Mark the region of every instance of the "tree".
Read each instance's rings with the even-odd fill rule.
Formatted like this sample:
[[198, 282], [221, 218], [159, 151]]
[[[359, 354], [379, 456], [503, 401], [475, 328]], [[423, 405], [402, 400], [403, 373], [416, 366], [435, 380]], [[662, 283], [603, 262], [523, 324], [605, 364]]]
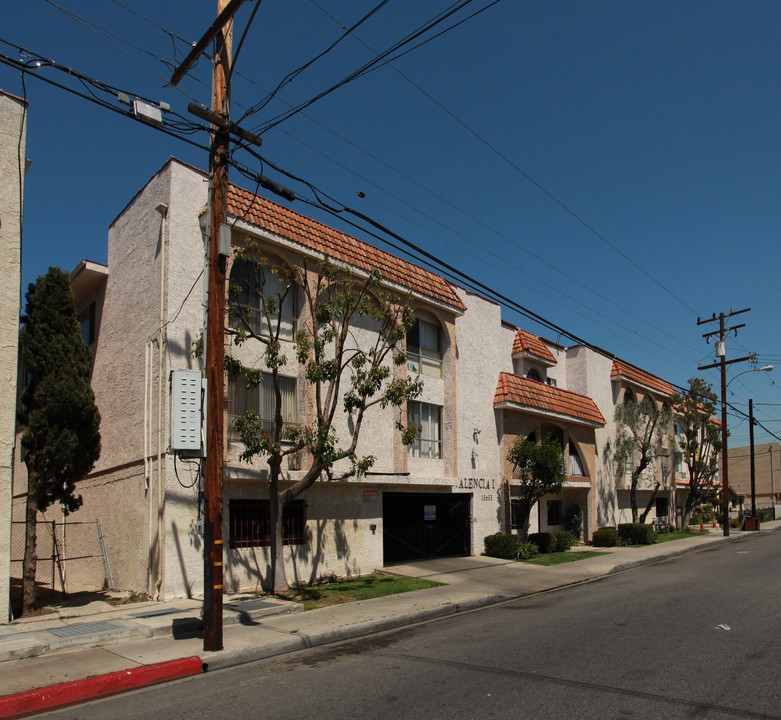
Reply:
[[49, 268], [48, 273], [29, 286], [26, 296], [26, 308], [20, 340], [22, 365], [26, 374], [20, 418], [22, 430], [21, 445], [28, 476], [26, 515], [26, 537], [23, 567], [23, 615], [38, 608], [35, 581], [37, 562], [37, 514], [59, 501], [66, 514], [77, 510], [82, 504], [81, 496], [75, 494], [76, 484], [92, 469], [100, 454], [99, 414], [90, 384], [92, 356], [81, 336], [68, 274], [58, 268]]
[[[269, 264], [256, 244], [249, 241], [236, 258], [229, 291], [234, 350], [226, 360], [226, 371], [231, 381], [244, 381], [250, 389], [269, 382], [273, 388], [273, 419], [261, 417], [255, 410], [248, 410], [233, 421], [244, 448], [240, 458], [251, 463], [255, 457], [264, 457], [269, 468], [270, 573], [265, 585], [274, 592], [287, 590], [283, 553], [282, 519], [285, 507], [323, 476], [330, 480], [363, 475], [375, 463], [372, 456], [358, 457], [358, 443], [366, 412], [374, 406], [399, 408], [422, 391], [420, 377], [407, 377], [393, 371], [407, 362], [400, 345], [414, 324], [414, 315], [407, 303], [384, 289], [378, 271], [361, 278], [326, 259], [311, 273], [305, 261], [299, 266]], [[311, 418], [291, 425], [284, 414], [281, 370], [288, 360], [282, 341], [291, 337], [292, 325], [290, 313], [296, 310], [292, 300], [300, 290], [305, 300], [302, 325], [295, 335], [295, 356], [313, 402]], [[282, 488], [283, 459], [295, 455], [306, 463], [302, 477]], [[251, 367], [241, 361], [239, 348], [250, 340], [263, 348], [261, 367]], [[405, 444], [413, 442], [417, 433], [414, 427], [404, 428], [400, 420], [396, 423]], [[347, 414], [341, 439], [338, 435], [339, 414]]]
[[528, 538], [529, 519], [532, 508], [544, 495], [559, 493], [566, 478], [566, 470], [561, 443], [554, 436], [548, 436], [540, 444], [525, 438], [516, 438], [506, 458], [513, 466], [515, 475], [520, 478], [519, 494], [516, 498], [516, 514], [515, 518], [519, 528], [519, 533], [523, 542]]
[[720, 424], [715, 420], [717, 409], [717, 397], [710, 384], [700, 378], [690, 378], [687, 392], [677, 394], [673, 399], [676, 415], [684, 433], [677, 438], [678, 452], [687, 466], [689, 475], [689, 490], [684, 504], [682, 520], [682, 528], [687, 528], [694, 507], [712, 494], [714, 479], [718, 471], [719, 460], [722, 444]]
[[[639, 405], [632, 397], [616, 407], [615, 418], [618, 428], [615, 456], [617, 466], [630, 469], [630, 503], [633, 523], [638, 522], [637, 489], [643, 475], [650, 468], [654, 477], [656, 461], [662, 454], [662, 448], [670, 434], [672, 413], [666, 404], [659, 408], [656, 403], [650, 396], [646, 396]], [[644, 522], [651, 505], [650, 501], [639, 521]], [[652, 503], [659, 485], [657, 481], [651, 501]]]

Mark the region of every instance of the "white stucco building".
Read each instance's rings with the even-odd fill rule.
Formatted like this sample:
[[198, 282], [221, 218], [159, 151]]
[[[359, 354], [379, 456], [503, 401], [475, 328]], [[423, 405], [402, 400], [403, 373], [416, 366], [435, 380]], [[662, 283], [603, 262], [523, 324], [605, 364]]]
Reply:
[[[483, 536], [499, 530], [501, 514], [501, 440], [491, 401], [501, 363], [511, 369], [508, 351], [513, 337], [501, 324], [499, 307], [450, 284], [441, 277], [232, 185], [229, 194], [229, 216], [235, 246], [248, 236], [261, 241], [269, 259], [295, 264], [306, 258], [310, 267], [322, 256], [348, 263], [358, 273], [378, 268], [390, 287], [409, 299], [419, 323], [407, 338], [408, 364], [398, 372], [421, 373], [424, 392], [404, 410], [424, 430], [420, 440], [407, 450], [395, 428], [399, 410], [374, 408], [366, 415], [358, 452], [377, 457], [366, 477], [339, 482], [319, 481], [290, 507], [285, 554], [288, 581], [307, 582], [325, 574], [358, 575], [406, 558], [482, 553]], [[169, 598], [202, 592], [201, 469], [198, 459], [170, 451], [171, 372], [201, 367], [190, 351], [204, 324], [204, 211], [207, 199], [207, 175], [172, 159], [142, 188], [109, 228], [108, 267], [84, 260], [71, 274], [77, 310], [94, 353], [93, 386], [101, 415], [102, 455], [93, 472], [78, 487], [85, 500], [77, 519], [99, 519], [104, 530], [116, 585]], [[251, 466], [238, 460], [239, 445], [228, 431], [224, 484], [225, 591], [258, 588], [267, 571], [268, 549], [263, 527], [267, 500], [266, 467], [261, 460]], [[293, 423], [311, 413], [311, 398], [293, 354], [293, 331], [283, 350], [288, 355], [285, 412]], [[262, 413], [263, 399], [231, 386], [225, 396], [226, 431], [233, 414], [250, 403]], [[305, 309], [300, 297], [282, 310], [294, 325]], [[302, 475], [307, 457], [284, 468], [289, 481]], [[244, 347], [245, 360], [259, 360], [261, 350]], [[336, 424], [340, 433], [349, 432], [349, 417]], [[358, 326], [358, 334], [372, 329]]]
[[[565, 348], [502, 321], [500, 305], [435, 274], [236, 186], [229, 186], [228, 209], [232, 246], [243, 247], [249, 238], [260, 244], [268, 264], [312, 268], [325, 256], [360, 275], [378, 269], [388, 288], [409, 299], [418, 323], [406, 337], [407, 363], [393, 372], [423, 377], [423, 393], [401, 410], [376, 407], [366, 414], [357, 453], [376, 457], [367, 476], [339, 481], [320, 480], [289, 506], [284, 521], [286, 578], [304, 584], [324, 575], [357, 576], [396, 562], [433, 557], [481, 554], [485, 535], [513, 529], [514, 477], [505, 455], [515, 438], [554, 435], [561, 440], [569, 475], [560, 495], [545, 497], [532, 512], [530, 532], [567, 529], [568, 515], [576, 506], [582, 510], [586, 540], [597, 527], [627, 520], [622, 485], [610, 452], [616, 433], [613, 412], [628, 390], [664, 398], [669, 385], [634, 367], [581, 346]], [[92, 474], [78, 485], [85, 502], [74, 519], [101, 521], [116, 586], [169, 599], [203, 592], [202, 463], [196, 454], [171, 449], [172, 376], [179, 371], [203, 369], [190, 350], [204, 326], [207, 174], [172, 158], [147, 183], [113, 221], [108, 233], [108, 265], [83, 260], [70, 275], [82, 331], [94, 354], [92, 383], [101, 415], [102, 455]], [[264, 388], [250, 391], [241, 383], [228, 383], [224, 407], [226, 446], [223, 486], [224, 587], [227, 592], [259, 589], [268, 569], [268, 469], [261, 459], [251, 465], [239, 460], [240, 446], [230, 429], [232, 417], [251, 408], [270, 421]], [[296, 288], [279, 309], [283, 322], [283, 413], [286, 423], [304, 423], [312, 414], [312, 393], [295, 358], [295, 332], [306, 311], [302, 289]], [[396, 428], [397, 421], [412, 421], [423, 429], [418, 442], [406, 449]], [[286, 459], [284, 482], [292, 482], [306, 471], [307, 457]], [[235, 351], [245, 363], [261, 367], [262, 349], [249, 343]], [[357, 343], [372, 337], [372, 323], [359, 321], [354, 328]], [[351, 417], [344, 415], [334, 425], [342, 440], [352, 434]], [[244, 282], [239, 262], [229, 267], [233, 282]]]
[[21, 271], [22, 203], [24, 179], [26, 168], [26, 101], [0, 90], [0, 379], [3, 391], [0, 395], [0, 622], [6, 622], [10, 613], [10, 586], [11, 516], [15, 446], [15, 422], [17, 395], [18, 334], [20, 317]]

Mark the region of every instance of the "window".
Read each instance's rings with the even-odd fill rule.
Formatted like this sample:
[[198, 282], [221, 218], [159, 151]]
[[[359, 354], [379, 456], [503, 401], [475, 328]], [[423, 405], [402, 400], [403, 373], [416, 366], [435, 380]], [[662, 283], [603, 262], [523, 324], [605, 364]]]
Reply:
[[575, 476], [584, 477], [587, 475], [580, 457], [574, 444], [571, 440], [569, 443], [569, 476]]
[[408, 424], [419, 427], [419, 434], [417, 440], [408, 447], [408, 456], [433, 459], [441, 458], [441, 407], [420, 402], [409, 401], [407, 406], [408, 418]]
[[90, 305], [81, 311], [78, 316], [78, 320], [80, 327], [80, 333], [85, 344], [90, 345], [95, 341], [95, 317], [96, 311], [94, 301]]
[[[274, 429], [275, 407], [275, 396], [273, 378], [272, 373], [263, 373], [263, 380], [256, 388], [248, 388], [243, 378], [229, 382], [228, 395], [229, 441], [234, 442], [239, 440], [238, 435], [233, 427], [233, 422], [237, 416], [243, 415], [250, 410], [257, 412], [267, 432], [273, 433]], [[297, 404], [296, 379], [291, 377], [279, 376], [280, 383], [282, 406], [282, 415], [285, 429], [297, 423]]]
[[561, 525], [561, 520], [562, 500], [549, 500], [547, 503], [547, 526]]
[[520, 529], [520, 517], [521, 501], [516, 498], [511, 498], [510, 503], [510, 508], [511, 520], [510, 518], [511, 529]]
[[656, 516], [659, 518], [667, 518], [669, 511], [669, 499], [665, 497], [657, 498], [655, 502]]
[[542, 378], [539, 372], [535, 368], [531, 368], [527, 373], [526, 377], [535, 381], [542, 382]]
[[547, 377], [545, 381], [549, 386], [553, 387], [557, 387], [557, 381], [553, 378]]
[[685, 443], [684, 426], [680, 423], [676, 421], [674, 430], [676, 441], [677, 439], [676, 448], [677, 452], [676, 457], [676, 466], [675, 471], [678, 476], [683, 475], [683, 456], [681, 451]]
[[[230, 499], [229, 504], [229, 545], [232, 548], [270, 546], [270, 505], [268, 500], [248, 499]], [[293, 500], [284, 507], [282, 518], [282, 536], [284, 545], [297, 545], [306, 544], [306, 504], [304, 500]]]
[[407, 335], [407, 366], [409, 371], [438, 378], [441, 377], [442, 360], [441, 339], [441, 331], [438, 323], [417, 319], [414, 326]]
[[[259, 267], [248, 261], [237, 261], [233, 266], [230, 276], [231, 285], [236, 286], [238, 290], [231, 300], [246, 314], [246, 320], [253, 331], [264, 336], [270, 335], [264, 302], [273, 307], [274, 312], [270, 313], [272, 321], [272, 331], [276, 332], [276, 324], [279, 317], [280, 326], [279, 339], [291, 341], [295, 339], [298, 314], [298, 292], [295, 286], [286, 289], [283, 280], [268, 267]], [[243, 324], [235, 307], [230, 322], [234, 326]], [[280, 309], [278, 299], [284, 296]]]

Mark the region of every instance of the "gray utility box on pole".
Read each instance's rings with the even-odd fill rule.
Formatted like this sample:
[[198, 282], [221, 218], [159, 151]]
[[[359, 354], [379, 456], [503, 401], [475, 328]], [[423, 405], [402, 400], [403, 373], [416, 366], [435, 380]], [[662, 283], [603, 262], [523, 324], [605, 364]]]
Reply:
[[205, 456], [206, 396], [206, 381], [202, 376], [202, 372], [195, 370], [173, 370], [171, 374], [171, 393], [172, 403], [171, 416], [172, 420], [171, 437], [171, 449], [175, 451], [181, 451], [198, 456]]

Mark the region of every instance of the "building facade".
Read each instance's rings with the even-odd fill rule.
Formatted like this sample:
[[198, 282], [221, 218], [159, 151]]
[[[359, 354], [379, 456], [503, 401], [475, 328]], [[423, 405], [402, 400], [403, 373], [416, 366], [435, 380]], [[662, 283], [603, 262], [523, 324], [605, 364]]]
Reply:
[[22, 221], [24, 182], [27, 163], [25, 152], [27, 102], [0, 90], [0, 259], [0, 352], [0, 377], [4, 390], [0, 395], [0, 622], [5, 622], [10, 616], [11, 509], [14, 478], [15, 440], [15, 423], [17, 395], [18, 334], [20, 317]]
[[[781, 443], [775, 442], [756, 444], [753, 449], [754, 459], [754, 500], [757, 510], [770, 511], [774, 517], [781, 517]], [[751, 446], [729, 448], [728, 459], [728, 469], [729, 485], [733, 508], [736, 506], [744, 512], [750, 511], [752, 499], [751, 476]]]
[[[406, 364], [392, 369], [396, 377], [421, 377], [422, 394], [401, 409], [374, 407], [366, 415], [356, 453], [376, 458], [366, 476], [330, 480], [324, 476], [288, 506], [283, 521], [285, 574], [290, 583], [308, 583], [327, 575], [356, 576], [396, 563], [436, 557], [481, 554], [485, 535], [513, 529], [513, 499], [518, 483], [505, 456], [516, 438], [556, 437], [561, 442], [568, 473], [561, 493], [543, 498], [532, 512], [530, 532], [567, 529], [573, 512], [582, 514], [585, 541], [596, 528], [627, 520], [626, 489], [611, 452], [616, 440], [615, 407], [630, 394], [666, 402], [673, 388], [646, 372], [586, 346], [562, 347], [502, 321], [500, 305], [435, 274], [236, 186], [229, 186], [228, 207], [231, 247], [262, 247], [267, 283], [281, 282], [270, 268], [292, 266], [314, 281], [318, 264], [325, 257], [361, 278], [377, 269], [386, 288], [410, 303], [417, 322], [405, 339]], [[94, 355], [92, 382], [101, 416], [102, 455], [93, 472], [78, 487], [85, 501], [77, 518], [101, 521], [115, 585], [164, 599], [203, 594], [203, 460], [197, 452], [172, 449], [172, 411], [182, 371], [202, 372], [202, 361], [192, 352], [204, 329], [207, 174], [172, 158], [148, 181], [108, 228], [108, 266], [83, 260], [70, 275], [83, 335]], [[274, 418], [267, 384], [254, 389], [236, 381], [227, 383], [224, 406], [226, 436], [223, 488], [224, 587], [229, 592], [260, 589], [269, 572], [268, 467], [262, 459], [249, 463], [239, 458], [243, 448], [232, 429], [233, 418], [252, 408], [264, 423]], [[302, 426], [312, 420], [313, 395], [296, 358], [296, 333], [307, 313], [303, 290], [293, 286], [275, 312], [280, 325], [282, 415], [285, 423]], [[229, 260], [229, 277], [262, 334], [264, 319], [253, 304], [254, 290], [241, 257]], [[656, 470], [665, 478], [656, 511], [674, 515], [674, 487], [669, 468], [649, 469], [643, 500], [649, 499]], [[225, 350], [249, 366], [262, 367], [263, 349], [249, 342], [237, 347], [228, 331]], [[294, 483], [307, 471], [307, 453], [286, 457], [282, 484]], [[373, 340], [377, 328], [366, 318], [352, 328], [356, 344]], [[333, 426], [342, 444], [353, 434], [353, 417], [343, 412]], [[421, 434], [410, 447], [403, 446], [397, 424], [416, 424]]]

